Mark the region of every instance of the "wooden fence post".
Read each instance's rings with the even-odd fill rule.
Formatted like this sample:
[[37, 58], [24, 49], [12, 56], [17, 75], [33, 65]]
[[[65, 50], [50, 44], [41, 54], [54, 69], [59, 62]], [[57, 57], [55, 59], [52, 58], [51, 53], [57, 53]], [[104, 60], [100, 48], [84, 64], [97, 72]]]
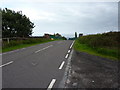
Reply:
[[7, 38], [7, 41], [9, 45], [9, 38]]

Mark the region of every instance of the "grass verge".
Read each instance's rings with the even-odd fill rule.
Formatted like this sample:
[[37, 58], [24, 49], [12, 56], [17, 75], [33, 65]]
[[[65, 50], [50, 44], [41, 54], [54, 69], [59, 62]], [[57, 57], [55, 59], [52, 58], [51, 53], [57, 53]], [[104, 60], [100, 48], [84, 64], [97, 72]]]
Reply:
[[95, 48], [91, 47], [86, 44], [84, 44], [80, 43], [78, 39], [77, 39], [74, 44], [74, 46], [73, 46], [76, 51], [86, 52], [87, 53], [98, 56], [111, 59], [114, 60], [118, 60], [118, 55], [119, 57], [118, 53], [118, 50], [113, 49], [101, 48]]
[[45, 43], [53, 41], [56, 41], [54, 40], [50, 40], [42, 42], [27, 44], [19, 44], [17, 45], [4, 48], [2, 48], [2, 52], [4, 52], [2, 53], [14, 50], [23, 48], [33, 46], [39, 44]]

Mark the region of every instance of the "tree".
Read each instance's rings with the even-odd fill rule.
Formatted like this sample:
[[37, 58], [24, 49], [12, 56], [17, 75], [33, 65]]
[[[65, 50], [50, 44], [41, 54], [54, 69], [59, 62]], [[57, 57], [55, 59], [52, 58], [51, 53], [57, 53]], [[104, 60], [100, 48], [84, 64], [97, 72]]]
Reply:
[[30, 37], [28, 36], [32, 35], [32, 30], [35, 26], [34, 27], [34, 23], [31, 22], [29, 18], [24, 15], [23, 16], [21, 11], [16, 12], [6, 8], [2, 10], [2, 37], [6, 38], [7, 37]]
[[63, 36], [62, 38], [63, 40], [67, 40], [67, 38]]
[[77, 32], [75, 32], [75, 40], [77, 37]]
[[56, 36], [60, 36], [61, 38], [61, 34], [57, 33], [57, 34], [54, 35]]

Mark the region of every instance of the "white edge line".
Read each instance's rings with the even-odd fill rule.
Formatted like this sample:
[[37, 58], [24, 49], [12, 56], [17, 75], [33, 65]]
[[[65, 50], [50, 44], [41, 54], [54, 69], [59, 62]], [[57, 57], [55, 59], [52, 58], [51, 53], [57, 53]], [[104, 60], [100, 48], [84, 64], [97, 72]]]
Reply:
[[67, 58], [68, 58], [68, 54], [64, 57]]
[[51, 88], [52, 88], [56, 81], [56, 79], [52, 79], [52, 80], [47, 89], [47, 90], [51, 90]]
[[70, 73], [71, 66], [71, 62], [70, 64], [73, 53], [73, 51], [72, 49], [68, 59], [67, 64], [65, 69], [63, 78], [62, 79], [59, 84], [58, 88], [65, 88], [66, 82], [68, 80], [68, 76], [70, 76], [71, 71]]
[[68, 53], [70, 53], [70, 50], [68, 50]]
[[73, 42], [70, 47], [70, 50], [72, 48], [73, 44]]
[[1, 67], [8, 65], [14, 62], [12, 61], [9, 62], [0, 66]]
[[70, 49], [71, 49], [75, 41], [74, 40], [70, 47]]
[[70, 50], [72, 48], [72, 44], [71, 43]]
[[65, 61], [63, 61], [59, 68], [60, 69], [62, 69], [63, 65], [64, 65]]

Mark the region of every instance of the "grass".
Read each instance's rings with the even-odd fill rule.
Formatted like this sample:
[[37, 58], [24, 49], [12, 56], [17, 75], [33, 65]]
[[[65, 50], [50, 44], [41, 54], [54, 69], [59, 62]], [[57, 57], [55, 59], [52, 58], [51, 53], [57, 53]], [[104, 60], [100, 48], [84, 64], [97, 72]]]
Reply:
[[78, 51], [84, 52], [94, 55], [102, 57], [107, 58], [114, 60], [118, 60], [118, 50], [114, 49], [102, 48], [103, 47], [99, 48], [101, 47], [92, 47], [86, 44], [84, 44], [80, 43], [79, 39], [78, 39], [75, 41], [74, 48], [77, 52]]
[[6, 45], [6, 47], [2, 48], [2, 52], [6, 52], [14, 50], [23, 48], [33, 46], [39, 44], [46, 43], [47, 42], [56, 41], [54, 40], [44, 40], [46, 41], [36, 42], [31, 42], [31, 43], [27, 41], [26, 43], [24, 40], [25, 43], [16, 44], [16, 42], [14, 42], [15, 44], [13, 46], [13, 43], [9, 45]]

